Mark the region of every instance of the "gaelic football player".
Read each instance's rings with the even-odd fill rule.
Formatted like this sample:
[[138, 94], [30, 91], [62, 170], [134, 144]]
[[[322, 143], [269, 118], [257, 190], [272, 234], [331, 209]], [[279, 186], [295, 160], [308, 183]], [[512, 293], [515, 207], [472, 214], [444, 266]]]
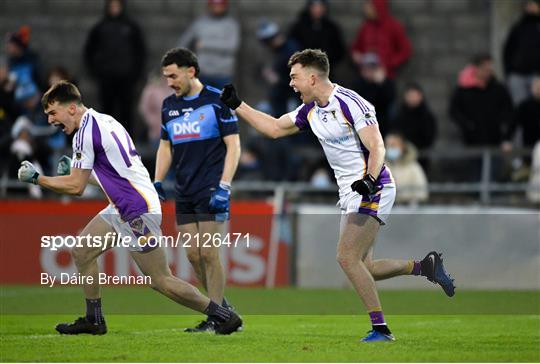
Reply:
[[[163, 57], [161, 64], [163, 74], [174, 93], [163, 101], [162, 112], [162, 128], [161, 139], [156, 158], [155, 185], [161, 199], [166, 198], [161, 183], [172, 166], [175, 174], [176, 230], [189, 240], [184, 242], [187, 251], [187, 256], [199, 280], [203, 285], [209, 297], [227, 308], [231, 308], [224, 296], [226, 278], [220, 257], [220, 244], [209, 246], [200, 243], [203, 236], [223, 235], [224, 224], [229, 218], [229, 210], [231, 183], [237, 167], [240, 156], [240, 141], [238, 133], [237, 117], [219, 100], [220, 91], [209, 85], [203, 85], [198, 78], [199, 70], [198, 60], [190, 50], [183, 48], [175, 48], [168, 51]], [[198, 332], [213, 331], [216, 324], [212, 317], [208, 317], [195, 327], [186, 329], [187, 332]]]
[[[243, 324], [238, 315], [203, 295], [193, 286], [172, 275], [168, 265], [164, 249], [160, 246], [145, 244], [151, 237], [161, 236], [161, 208], [158, 195], [128, 133], [120, 123], [110, 116], [86, 107], [82, 102], [79, 90], [71, 83], [61, 81], [50, 88], [43, 96], [42, 103], [50, 124], [60, 127], [67, 134], [75, 133], [73, 140], [73, 155], [69, 175], [52, 177], [40, 175], [29, 161], [23, 161], [17, 175], [20, 181], [36, 184], [60, 193], [80, 196], [91, 178], [99, 185], [109, 200], [109, 204], [83, 228], [81, 235], [101, 236], [103, 241], [107, 233], [115, 232], [124, 236], [132, 237], [131, 255], [142, 272], [150, 278], [154, 289], [178, 303], [212, 317], [216, 321], [215, 332], [221, 334], [230, 334]], [[86, 315], [77, 319], [72, 323], [60, 323], [55, 329], [62, 334], [105, 334], [107, 329], [101, 305], [100, 287], [98, 283], [99, 270], [97, 260], [104, 250], [102, 246], [92, 247], [83, 245], [73, 247], [72, 255], [79, 274], [86, 277], [93, 277], [92, 283], [82, 285], [86, 301]]]
[[451, 297], [454, 293], [453, 280], [445, 270], [439, 254], [431, 251], [422, 261], [389, 260], [373, 260], [373, 245], [380, 226], [385, 224], [395, 200], [396, 187], [389, 168], [383, 164], [385, 151], [373, 105], [352, 91], [329, 81], [329, 64], [327, 55], [320, 50], [307, 49], [292, 55], [289, 61], [291, 86], [299, 94], [303, 104], [293, 111], [277, 119], [254, 109], [239, 99], [233, 85], [224, 86], [221, 96], [222, 101], [257, 130], [272, 138], [279, 138], [309, 129], [318, 137], [330, 165], [333, 169], [339, 188], [339, 204], [342, 214], [340, 234], [337, 249], [337, 260], [354, 287], [368, 312], [373, 328], [362, 341], [366, 342], [395, 340], [385, 320], [374, 281], [401, 275], [421, 275], [441, 285], [447, 295]]

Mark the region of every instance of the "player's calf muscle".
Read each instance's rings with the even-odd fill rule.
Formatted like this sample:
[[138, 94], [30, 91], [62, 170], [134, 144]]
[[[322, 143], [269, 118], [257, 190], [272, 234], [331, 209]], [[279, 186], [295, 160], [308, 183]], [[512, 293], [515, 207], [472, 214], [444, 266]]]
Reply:
[[209, 247], [207, 248], [201, 248], [200, 253], [200, 257], [204, 263], [206, 265], [210, 264], [219, 263], [219, 256], [220, 248], [218, 247]]

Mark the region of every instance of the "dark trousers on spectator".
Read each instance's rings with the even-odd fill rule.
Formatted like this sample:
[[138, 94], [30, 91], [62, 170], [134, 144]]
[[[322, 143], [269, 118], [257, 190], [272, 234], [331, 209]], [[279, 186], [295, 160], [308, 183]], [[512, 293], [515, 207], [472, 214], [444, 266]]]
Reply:
[[107, 78], [99, 81], [99, 85], [100, 99], [102, 108], [101, 112], [112, 116], [126, 128], [128, 132], [132, 132], [134, 122], [133, 117], [133, 110], [135, 95], [135, 85], [132, 79], [122, 78]]

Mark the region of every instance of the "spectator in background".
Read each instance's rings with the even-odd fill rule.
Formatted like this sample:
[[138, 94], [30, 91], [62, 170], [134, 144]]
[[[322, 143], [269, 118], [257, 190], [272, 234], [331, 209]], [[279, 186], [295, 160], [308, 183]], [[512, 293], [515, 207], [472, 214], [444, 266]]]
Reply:
[[530, 95], [530, 85], [535, 74], [540, 76], [540, 0], [529, 0], [525, 2], [524, 13], [522, 17], [512, 28], [504, 45], [503, 56], [504, 69], [507, 77], [508, 86], [515, 106], [519, 105], [523, 101]]
[[540, 203], [540, 141], [538, 141], [533, 149], [532, 158], [531, 175], [530, 173], [529, 185], [527, 193], [527, 196], [530, 201], [534, 203]]
[[[43, 113], [40, 103], [40, 99], [41, 95], [37, 87], [34, 83], [27, 83], [26, 86], [18, 89], [15, 95], [15, 101], [20, 108], [21, 114], [15, 121], [10, 131], [11, 135], [11, 144], [9, 148], [10, 154], [10, 169], [9, 174], [11, 178], [16, 178], [17, 174], [16, 168], [22, 161], [27, 160], [31, 161], [36, 167], [41, 174], [44, 169], [50, 173], [50, 165], [51, 149], [46, 139], [58, 131], [55, 127], [48, 125], [47, 120], [47, 115]], [[39, 186], [28, 186], [30, 196], [34, 198], [42, 198], [42, 192]]]
[[472, 64], [468, 65], [459, 73], [458, 84], [452, 95], [450, 107], [450, 115], [460, 128], [466, 146], [485, 146], [498, 147], [509, 141], [509, 131], [513, 115], [512, 101], [506, 87], [495, 78], [491, 56], [485, 54], [474, 57]]
[[8, 62], [9, 72], [15, 83], [15, 93], [19, 92], [23, 92], [22, 89], [30, 87], [29, 85], [32, 84], [40, 90], [44, 90], [45, 86], [42, 77], [42, 69], [41, 62], [37, 53], [32, 50], [29, 45], [30, 41], [30, 28], [27, 26], [23, 26], [16, 32], [8, 34], [6, 41], [6, 50], [8, 57]]
[[59, 82], [63, 80], [76, 84], [74, 78], [68, 70], [64, 66], [60, 65], [55, 65], [57, 66], [52, 67], [49, 72], [47, 76], [47, 81], [48, 87], [50, 87]]
[[265, 65], [262, 71], [262, 75], [265, 80], [270, 86], [270, 102], [273, 116], [279, 116], [288, 112], [288, 102], [292, 99], [299, 101], [293, 89], [289, 85], [290, 78], [289, 75], [288, 61], [291, 55], [300, 49], [300, 45], [294, 40], [288, 37], [280, 31], [279, 27], [276, 23], [263, 21], [259, 26], [257, 32], [257, 37], [264, 45], [270, 49], [274, 56], [271, 65]]
[[104, 17], [91, 29], [84, 48], [84, 60], [91, 74], [98, 83], [102, 112], [112, 115], [116, 120], [125, 123], [128, 131], [132, 131], [134, 99], [136, 100], [135, 91], [137, 83], [143, 73], [146, 56], [146, 51], [141, 31], [138, 25], [126, 15], [124, 0], [106, 0]]
[[397, 188], [396, 203], [414, 203], [423, 202], [428, 199], [428, 183], [424, 172], [417, 160], [417, 150], [413, 145], [405, 140], [401, 134], [394, 132], [390, 132], [385, 139], [386, 153], [385, 157], [386, 161], [392, 172]]
[[177, 46], [191, 49], [196, 53], [199, 61], [200, 69], [200, 79], [202, 83], [208, 85], [221, 89], [224, 85], [233, 82], [236, 60], [236, 56], [240, 43], [240, 26], [237, 20], [228, 14], [228, 0], [208, 0], [208, 14], [196, 19], [184, 33], [179, 40]]
[[434, 143], [437, 133], [437, 125], [436, 120], [425, 99], [424, 93], [420, 85], [416, 83], [410, 83], [406, 85], [403, 95], [402, 103], [392, 124], [392, 128], [402, 134], [406, 140], [410, 141], [417, 148], [423, 150], [429, 149]]
[[11, 129], [14, 121], [18, 115], [18, 110], [14, 100], [15, 78], [9, 74], [7, 60], [4, 58], [0, 58], [0, 180], [5, 173], [9, 173], [9, 169], [11, 162], [10, 146], [12, 142]]
[[412, 48], [402, 25], [394, 18], [390, 15], [386, 0], [370, 0], [364, 2], [363, 11], [367, 20], [360, 26], [355, 39], [352, 45], [351, 50], [353, 61], [358, 65], [362, 65], [362, 59], [368, 53], [374, 53], [378, 55], [387, 75], [390, 79], [394, 79], [400, 66], [408, 60], [412, 52]]
[[509, 135], [513, 135], [520, 127], [523, 146], [531, 148], [540, 140], [540, 77], [536, 77], [532, 82], [531, 87], [531, 96], [520, 104], [518, 108], [513, 126]]
[[163, 76], [156, 72], [149, 75], [148, 81], [143, 90], [139, 104], [138, 109], [148, 129], [148, 138], [151, 143], [157, 146], [159, 143], [162, 127], [161, 115], [163, 100], [171, 94], [171, 90], [168, 86], [166, 80]]
[[[21, 114], [16, 120], [12, 128], [12, 136], [14, 140], [14, 144], [12, 144], [12, 151], [16, 154], [20, 152], [27, 153], [26, 146], [18, 142], [21, 140], [28, 140], [31, 147], [31, 155], [37, 158], [46, 173], [53, 173], [52, 167], [56, 165], [56, 162], [64, 151], [66, 144], [66, 136], [60, 129], [48, 124], [48, 117], [43, 111], [40, 101], [41, 94], [35, 85], [31, 85], [15, 95], [15, 100], [20, 106], [21, 110]], [[17, 148], [21, 146], [25, 147], [22, 150]]]
[[320, 49], [326, 52], [328, 56], [331, 70], [344, 58], [346, 51], [345, 43], [340, 26], [329, 17], [328, 12], [328, 0], [308, 0], [306, 5], [299, 15], [296, 21], [291, 27], [289, 36], [297, 41], [302, 49]]
[[235, 177], [236, 180], [254, 181], [262, 181], [264, 178], [258, 150], [255, 146], [249, 144], [241, 149], [241, 154], [237, 171]]
[[391, 111], [394, 103], [396, 91], [394, 81], [386, 77], [386, 72], [380, 61], [379, 57], [374, 53], [366, 53], [362, 58], [361, 64], [359, 70], [360, 76], [355, 82], [352, 89], [358, 93], [364, 98], [375, 106], [381, 134], [384, 137], [388, 131]]
[[[263, 78], [269, 86], [270, 115], [278, 117], [291, 110], [291, 104], [294, 104], [293, 108], [299, 104], [299, 97], [289, 85], [290, 80], [288, 62], [291, 55], [300, 49], [299, 43], [282, 32], [277, 24], [273, 22], [263, 21], [259, 25], [256, 35], [263, 45], [269, 48], [273, 54], [273, 58], [270, 63], [263, 66], [262, 73]], [[261, 139], [261, 157], [264, 179], [273, 181], [294, 180], [297, 169], [294, 165], [293, 143], [303, 144], [316, 142], [311, 134], [305, 133], [294, 140], [286, 138], [275, 140]]]
[[319, 158], [311, 167], [309, 173], [309, 181], [312, 186], [318, 188], [323, 188], [336, 187], [336, 181], [334, 176], [333, 171], [329, 165], [326, 158]]
[[15, 102], [14, 95], [15, 95], [16, 79], [14, 74], [9, 73], [9, 70], [7, 61], [4, 57], [0, 57], [0, 123], [2, 123], [6, 120], [14, 120], [18, 115], [20, 111]]

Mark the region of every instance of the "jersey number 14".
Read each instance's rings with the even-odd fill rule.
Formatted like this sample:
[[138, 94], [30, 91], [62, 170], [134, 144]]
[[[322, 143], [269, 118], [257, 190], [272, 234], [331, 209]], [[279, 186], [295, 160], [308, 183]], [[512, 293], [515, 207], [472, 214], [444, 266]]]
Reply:
[[[114, 131], [111, 131], [111, 134], [118, 146], [123, 159], [126, 164], [128, 168], [132, 166], [132, 164], [123, 146], [118, 137]], [[126, 134], [126, 138], [128, 146], [129, 154], [129, 155], [133, 156], [137, 156], [138, 154], [134, 147], [133, 146], [131, 139], [127, 133]]]

